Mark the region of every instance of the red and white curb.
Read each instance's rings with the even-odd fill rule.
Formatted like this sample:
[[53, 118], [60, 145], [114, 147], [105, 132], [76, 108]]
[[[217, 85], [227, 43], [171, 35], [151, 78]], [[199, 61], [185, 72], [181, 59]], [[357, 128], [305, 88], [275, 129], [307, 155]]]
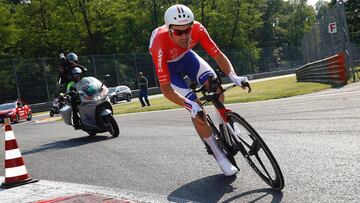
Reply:
[[[66, 200], [70, 197], [84, 198], [82, 202], [87, 202], [85, 198], [89, 198], [89, 195], [95, 197], [106, 197], [109, 199], [114, 199], [118, 202], [131, 202], [129, 203], [138, 202], [158, 203], [169, 202], [194, 202], [188, 200], [177, 198], [169, 197], [157, 194], [133, 191], [129, 191], [106, 187], [101, 187], [89, 185], [72, 183], [59, 182], [53, 181], [41, 180], [38, 182], [29, 184], [11, 188], [9, 189], [0, 189], [0, 202], [35, 202], [47, 203], [50, 202], [61, 202], [62, 199]], [[0, 182], [3, 182], [5, 178], [0, 175]]]

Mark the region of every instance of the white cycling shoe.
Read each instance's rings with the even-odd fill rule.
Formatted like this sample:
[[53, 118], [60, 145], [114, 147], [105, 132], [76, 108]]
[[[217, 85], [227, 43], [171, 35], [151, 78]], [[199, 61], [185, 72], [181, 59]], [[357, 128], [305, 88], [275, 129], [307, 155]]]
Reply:
[[224, 158], [219, 161], [217, 161], [218, 164], [223, 172], [224, 175], [226, 176], [230, 176], [235, 175], [238, 171], [238, 169], [230, 163], [230, 161], [226, 158]]

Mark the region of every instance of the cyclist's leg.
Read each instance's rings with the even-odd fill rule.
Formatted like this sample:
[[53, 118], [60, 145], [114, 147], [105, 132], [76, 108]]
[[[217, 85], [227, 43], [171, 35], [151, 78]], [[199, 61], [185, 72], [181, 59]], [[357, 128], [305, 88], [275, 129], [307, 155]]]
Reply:
[[[193, 51], [189, 51], [180, 59], [175, 62], [171, 62], [168, 64], [169, 66], [171, 81], [173, 89], [185, 97], [193, 101], [199, 102], [196, 96], [188, 87], [181, 74], [185, 72], [192, 81], [196, 80], [199, 84], [204, 85], [208, 78], [212, 76], [216, 77], [215, 73], [211, 67]], [[225, 175], [230, 176], [235, 174], [238, 170], [228, 160], [222, 151], [219, 147], [215, 140], [210, 127], [206, 119], [206, 115], [202, 118], [198, 118], [192, 119], [195, 128], [197, 132], [205, 141], [211, 149], [221, 169]]]
[[[217, 75], [215, 72], [208, 63], [193, 51], [191, 51], [197, 59], [199, 62], [199, 67], [195, 72], [190, 66], [187, 70], [189, 76], [191, 80], [196, 81], [201, 85], [205, 85], [205, 87], [208, 87], [208, 79], [211, 77], [215, 79], [216, 77], [217, 79]], [[220, 96], [220, 100], [223, 102], [224, 101], [224, 97], [222, 93]], [[218, 92], [220, 92], [221, 91], [220, 86], [217, 91]]]
[[[198, 80], [196, 76], [202, 66], [197, 56], [194, 51], [190, 51], [185, 53], [182, 57], [176, 60], [172, 61], [168, 63], [170, 73], [171, 83], [172, 88], [180, 94], [190, 100], [194, 101], [199, 102], [196, 94], [191, 91], [185, 81], [182, 74], [186, 74], [192, 81]], [[192, 119], [194, 125], [198, 133], [201, 137], [206, 138], [210, 137], [212, 133], [210, 127], [206, 121], [206, 117], [202, 118], [198, 118]], [[204, 73], [210, 72], [212, 70], [209, 66], [209, 70], [205, 68], [201, 69]], [[203, 74], [202, 78], [204, 78], [203, 80], [206, 80], [205, 77], [206, 74]]]
[[[199, 62], [199, 66], [197, 68], [193, 68], [189, 67], [186, 70], [188, 75], [191, 80], [195, 80], [201, 85], [205, 85], [205, 87], [208, 87], [208, 79], [211, 77], [216, 78], [217, 76], [215, 72], [210, 66], [208, 63], [195, 53], [196, 52], [191, 51], [193, 55], [197, 60]], [[215, 139], [212, 132], [211, 133], [210, 137], [203, 138], [210, 147], [220, 167], [224, 173], [225, 175], [230, 176], [236, 174], [238, 171], [238, 169], [230, 163], [230, 162], [226, 157], [224, 153], [220, 148]], [[210, 127], [206, 121], [207, 126], [210, 130], [211, 131]]]

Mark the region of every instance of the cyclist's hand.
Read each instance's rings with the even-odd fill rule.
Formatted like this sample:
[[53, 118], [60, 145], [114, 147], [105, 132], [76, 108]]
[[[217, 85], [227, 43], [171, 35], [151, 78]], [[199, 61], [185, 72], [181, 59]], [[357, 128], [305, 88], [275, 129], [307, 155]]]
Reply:
[[195, 102], [188, 99], [185, 99], [184, 103], [184, 107], [188, 110], [190, 111], [192, 119], [193, 118], [195, 118], [198, 112], [202, 111], [202, 109], [199, 104]]
[[236, 85], [241, 87], [243, 86], [242, 84], [246, 82], [248, 82], [248, 78], [247, 77], [243, 77], [237, 76], [235, 72], [230, 72], [228, 76], [232, 82]]
[[248, 89], [248, 93], [250, 93], [252, 90], [250, 85], [249, 82], [242, 82], [242, 88], [245, 89], [247, 88]]

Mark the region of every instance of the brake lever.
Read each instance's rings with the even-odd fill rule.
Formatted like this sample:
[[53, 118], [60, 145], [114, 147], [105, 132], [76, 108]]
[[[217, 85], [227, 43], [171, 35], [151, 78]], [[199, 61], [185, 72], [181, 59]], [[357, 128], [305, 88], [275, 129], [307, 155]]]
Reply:
[[250, 85], [249, 82], [243, 82], [241, 83], [242, 87], [247, 88], [248, 88], [248, 92], [249, 94], [252, 90]]

